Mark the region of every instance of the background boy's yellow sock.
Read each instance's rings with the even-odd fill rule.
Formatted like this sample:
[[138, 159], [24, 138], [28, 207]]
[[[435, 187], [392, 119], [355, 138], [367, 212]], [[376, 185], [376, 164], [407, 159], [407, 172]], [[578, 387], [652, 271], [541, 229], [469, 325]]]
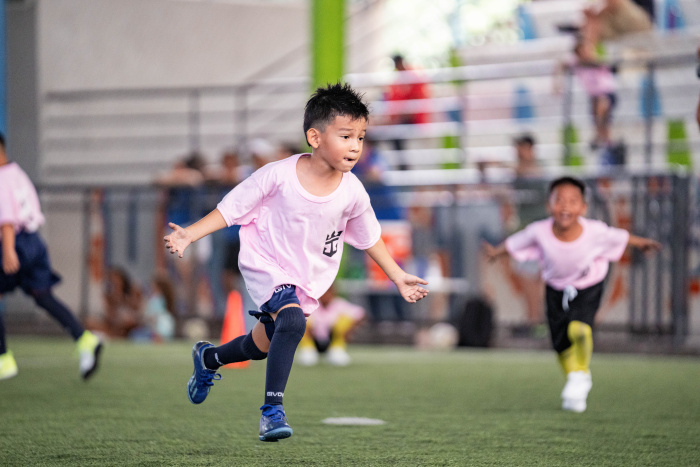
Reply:
[[299, 346], [300, 349], [314, 349], [315, 351], [315, 344], [313, 339], [308, 325], [304, 334], [304, 335], [301, 340]]
[[559, 362], [562, 368], [565, 375], [575, 370], [576, 365], [574, 356], [573, 355], [573, 348], [569, 347], [560, 353], [558, 355]]
[[571, 351], [572, 363], [573, 369], [570, 371], [583, 371], [588, 372], [589, 370], [593, 347], [592, 330], [588, 324], [578, 321], [572, 321], [569, 325], [567, 331], [569, 339], [573, 345], [567, 350]]
[[330, 347], [341, 348], [346, 349], [346, 336], [348, 332], [353, 326], [355, 322], [353, 319], [348, 316], [340, 315], [337, 320], [333, 327], [332, 338], [330, 345]]

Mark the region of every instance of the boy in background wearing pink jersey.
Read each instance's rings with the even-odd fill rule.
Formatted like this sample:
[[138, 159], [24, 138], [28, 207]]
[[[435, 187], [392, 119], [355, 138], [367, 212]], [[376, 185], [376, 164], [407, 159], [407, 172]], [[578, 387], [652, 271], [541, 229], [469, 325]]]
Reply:
[[488, 244], [484, 245], [486, 256], [492, 260], [503, 254], [508, 254], [517, 261], [539, 260], [542, 277], [546, 284], [547, 317], [553, 345], [568, 380], [561, 394], [563, 409], [576, 412], [585, 412], [587, 396], [592, 386], [592, 381], [589, 367], [593, 349], [592, 328], [603, 295], [603, 283], [611, 261], [618, 261], [628, 245], [644, 251], [660, 250], [661, 244], [653, 240], [631, 235], [625, 230], [611, 227], [600, 221], [584, 218], [587, 207], [585, 199], [585, 185], [581, 180], [570, 177], [561, 177], [550, 184], [547, 208], [552, 217], [531, 223], [523, 230], [508, 237], [505, 242], [495, 247]]
[[[14, 162], [9, 161], [6, 153], [4, 136], [0, 134], [0, 239], [2, 246], [0, 250], [0, 295], [10, 292], [19, 287], [28, 295], [32, 297], [38, 306], [46, 310], [76, 341], [80, 356], [80, 372], [83, 379], [88, 379], [96, 370], [102, 345], [99, 338], [90, 331], [86, 331], [70, 310], [54, 296], [51, 289], [60, 279], [51, 267], [47, 249], [37, 231], [44, 222], [37, 193], [33, 184], [25, 172]], [[7, 349], [6, 334], [3, 317], [0, 312], [0, 380], [17, 376], [18, 368], [12, 352]]]
[[260, 441], [276, 441], [293, 435], [281, 403], [296, 349], [305, 331], [306, 319], [318, 306], [318, 299], [331, 286], [338, 272], [344, 242], [366, 251], [394, 283], [405, 300], [412, 304], [427, 295], [426, 281], [403, 271], [389, 254], [381, 238], [381, 230], [364, 187], [351, 171], [361, 156], [370, 111], [360, 96], [348, 85], [337, 84], [316, 90], [306, 105], [304, 117], [304, 133], [313, 153], [296, 155], [264, 166], [230, 191], [210, 214], [186, 228], [170, 223], [173, 233], [164, 237], [166, 248], [182, 257], [189, 244], [215, 231], [236, 224], [241, 226], [239, 264], [248, 292], [260, 310], [251, 313], [259, 320], [250, 333], [217, 347], [205, 341], [196, 342], [193, 349], [194, 372], [188, 383], [188, 399], [195, 404], [203, 403], [215, 380], [222, 379], [216, 370], [225, 364], [242, 361], [267, 359], [266, 381], [259, 436]]
[[347, 339], [353, 330], [364, 320], [366, 313], [362, 306], [352, 303], [336, 294], [333, 285], [319, 299], [319, 306], [307, 320], [306, 332], [300, 343], [298, 361], [305, 366], [313, 366], [319, 362], [319, 354], [325, 355], [326, 362], [335, 366], [346, 366], [351, 363], [351, 359], [347, 352]]

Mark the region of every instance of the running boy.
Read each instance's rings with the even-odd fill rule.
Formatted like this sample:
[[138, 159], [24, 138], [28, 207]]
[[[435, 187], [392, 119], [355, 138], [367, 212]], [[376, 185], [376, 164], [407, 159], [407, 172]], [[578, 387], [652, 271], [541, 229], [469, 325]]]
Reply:
[[367, 252], [392, 280], [405, 300], [412, 304], [428, 294], [422, 286], [426, 281], [403, 271], [390, 256], [380, 236], [380, 228], [363, 185], [351, 171], [361, 156], [370, 111], [360, 96], [348, 85], [336, 84], [317, 89], [305, 106], [304, 132], [313, 153], [296, 155], [264, 166], [229, 192], [211, 213], [187, 228], [169, 224], [174, 231], [164, 238], [167, 249], [181, 257], [189, 244], [217, 230], [236, 224], [241, 224], [239, 266], [249, 292], [260, 310], [252, 313], [260, 320], [250, 333], [218, 347], [202, 340], [193, 347], [194, 372], [188, 383], [188, 397], [193, 404], [200, 404], [206, 399], [214, 380], [222, 378], [216, 371], [220, 366], [239, 361], [267, 359], [265, 396], [260, 425], [259, 440], [276, 441], [293, 435], [281, 403], [296, 349], [305, 331], [306, 317], [318, 307], [318, 298], [331, 286], [338, 272], [344, 242]]
[[602, 222], [583, 217], [587, 208], [584, 183], [576, 178], [561, 177], [550, 184], [547, 208], [551, 218], [530, 223], [525, 229], [510, 236], [499, 246], [484, 245], [486, 255], [492, 260], [503, 254], [510, 254], [516, 261], [539, 260], [541, 267], [541, 275], [546, 284], [547, 317], [554, 349], [558, 354], [560, 363], [567, 377], [567, 382], [561, 394], [563, 409], [578, 412], [585, 412], [587, 395], [593, 385], [589, 368], [593, 348], [592, 327], [603, 295], [603, 282], [611, 261], [618, 261], [628, 245], [644, 251], [661, 249], [660, 243], [650, 239], [630, 235], [626, 230], [611, 227]]
[[[36, 190], [26, 173], [15, 163], [8, 160], [6, 153], [4, 136], [0, 134], [0, 238], [2, 246], [0, 250], [0, 258], [2, 265], [0, 272], [0, 295], [10, 292], [18, 287], [33, 298], [37, 305], [46, 310], [76, 341], [80, 356], [80, 372], [84, 380], [88, 379], [96, 370], [102, 345], [98, 337], [83, 327], [70, 310], [53, 295], [51, 289], [61, 279], [52, 271], [46, 246], [37, 231], [44, 222]], [[17, 365], [12, 353], [7, 348], [3, 316], [0, 313], [0, 379], [8, 379], [18, 374]]]

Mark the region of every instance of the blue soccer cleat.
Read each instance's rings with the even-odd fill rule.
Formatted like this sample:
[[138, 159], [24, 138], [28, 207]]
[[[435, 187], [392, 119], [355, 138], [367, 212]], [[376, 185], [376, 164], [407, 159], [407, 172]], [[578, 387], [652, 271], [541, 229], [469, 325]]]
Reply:
[[266, 404], [261, 407], [262, 413], [260, 425], [259, 439], [262, 441], [273, 442], [290, 437], [293, 433], [292, 428], [288, 425], [285, 413], [282, 405], [270, 405]]
[[221, 380], [221, 375], [214, 370], [207, 369], [204, 364], [203, 359], [204, 350], [214, 346], [210, 343], [206, 341], [199, 341], [193, 346], [192, 355], [194, 363], [194, 370], [192, 376], [189, 380], [187, 385], [189, 401], [195, 404], [199, 404], [203, 402], [208, 395], [214, 380]]

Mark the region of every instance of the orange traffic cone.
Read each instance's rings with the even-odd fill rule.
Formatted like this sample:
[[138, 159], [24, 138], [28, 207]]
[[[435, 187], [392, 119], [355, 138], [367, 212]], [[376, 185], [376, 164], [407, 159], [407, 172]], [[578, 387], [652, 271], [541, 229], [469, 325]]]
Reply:
[[[220, 345], [226, 343], [246, 333], [243, 308], [243, 304], [241, 295], [237, 290], [232, 290], [229, 294], [227, 301], [226, 310], [223, 323]], [[245, 368], [249, 366], [249, 361], [231, 363], [224, 366], [226, 368]]]

